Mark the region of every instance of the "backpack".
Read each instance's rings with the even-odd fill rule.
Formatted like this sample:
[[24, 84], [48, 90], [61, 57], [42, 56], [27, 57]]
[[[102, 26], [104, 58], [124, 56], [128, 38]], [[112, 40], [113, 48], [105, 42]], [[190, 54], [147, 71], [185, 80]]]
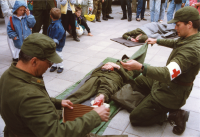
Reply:
[[13, 26], [12, 16], [10, 16], [10, 22], [12, 30], [15, 31], [14, 24]]

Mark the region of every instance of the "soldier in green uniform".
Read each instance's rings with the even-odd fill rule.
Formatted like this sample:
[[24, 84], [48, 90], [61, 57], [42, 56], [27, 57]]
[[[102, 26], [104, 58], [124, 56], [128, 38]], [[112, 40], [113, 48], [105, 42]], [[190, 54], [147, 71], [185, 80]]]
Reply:
[[101, 121], [108, 121], [109, 115], [109, 109], [103, 106], [96, 108], [83, 116], [75, 119], [75, 121], [68, 121], [65, 123], [60, 123], [60, 116], [56, 110], [61, 110], [61, 107], [68, 107], [72, 109], [71, 105], [72, 105], [71, 101], [67, 100], [61, 100], [53, 98], [50, 98], [45, 88], [44, 82], [42, 76], [43, 73], [54, 63], [58, 63], [62, 61], [55, 51], [56, 46], [54, 41], [49, 37], [39, 33], [32, 34], [24, 40], [19, 57], [19, 60], [17, 64], [12, 64], [4, 73], [1, 77], [0, 82], [0, 113], [4, 121], [6, 126], [4, 130], [4, 137], [71, 137], [83, 137], [87, 134], [93, 129], [101, 124]]
[[151, 66], [143, 65], [134, 60], [132, 60], [126, 63], [121, 62], [124, 68], [130, 70], [136, 70], [143, 69], [143, 74], [136, 78], [133, 90], [143, 93], [147, 97], [130, 113], [130, 120], [132, 125], [141, 126], [145, 126], [164, 122], [167, 118], [167, 113], [169, 112], [168, 120], [176, 125], [173, 129], [173, 133], [177, 134], [181, 134], [184, 132], [189, 115], [188, 111], [183, 110], [179, 109], [186, 103], [186, 100], [189, 96], [193, 86], [193, 82], [195, 78], [199, 71], [200, 63], [200, 35], [198, 32], [199, 25], [199, 21], [200, 17], [198, 11], [193, 7], [188, 6], [178, 10], [175, 14], [175, 18], [167, 23], [176, 23], [175, 29], [177, 30], [178, 35], [180, 38], [175, 40], [165, 39], [154, 39], [150, 38], [146, 41], [150, 44], [157, 44], [168, 47], [173, 49], [169, 57], [165, 67], [155, 67]]
[[41, 28], [43, 24], [43, 34], [47, 35], [47, 31], [49, 24], [50, 26], [51, 21], [50, 17], [49, 13], [50, 15], [50, 10], [55, 7], [55, 1], [53, 0], [43, 0], [41, 1], [37, 0], [33, 0], [33, 14], [36, 20], [36, 24], [35, 25], [32, 29], [32, 32], [35, 33], [39, 33], [41, 29]]

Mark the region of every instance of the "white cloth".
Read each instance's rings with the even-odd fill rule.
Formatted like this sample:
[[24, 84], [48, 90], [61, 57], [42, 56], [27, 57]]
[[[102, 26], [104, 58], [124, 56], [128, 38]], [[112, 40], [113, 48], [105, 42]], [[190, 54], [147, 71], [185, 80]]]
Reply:
[[[52, 66], [55, 67], [60, 68], [58, 67], [63, 68], [64, 67], [63, 64], [63, 62], [59, 63], [56, 64], [55, 62]], [[63, 57], [62, 52], [56, 51], [56, 52], [60, 57], [63, 61]]]
[[[8, 44], [12, 57], [12, 58], [16, 59], [20, 57], [19, 56], [20, 49], [16, 48], [14, 45], [13, 40], [8, 37], [8, 34], [7, 36], [7, 40]], [[6, 27], [8, 23], [9, 21], [10, 16], [9, 18], [9, 16], [5, 16], [4, 18]]]

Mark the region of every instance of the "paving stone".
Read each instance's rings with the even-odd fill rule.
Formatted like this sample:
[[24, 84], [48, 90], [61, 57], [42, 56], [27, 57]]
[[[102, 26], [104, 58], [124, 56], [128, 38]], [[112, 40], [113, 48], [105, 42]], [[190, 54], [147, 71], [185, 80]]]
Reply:
[[64, 72], [60, 75], [57, 75], [57, 78], [69, 81], [76, 83], [78, 81], [84, 78], [85, 74], [85, 73], [78, 72], [76, 71], [69, 70]]
[[2, 136], [3, 137], [3, 132], [5, 125], [4, 121], [0, 115], [0, 137]]
[[50, 97], [55, 97], [60, 94], [60, 93], [50, 89], [46, 89]]
[[200, 88], [195, 86], [194, 85], [190, 94], [190, 96], [196, 98], [200, 99]]
[[121, 135], [122, 133], [122, 131], [118, 130], [108, 127], [107, 127], [103, 134], [104, 135]]
[[197, 112], [199, 113], [200, 109], [199, 105], [200, 107], [199, 103], [200, 105], [200, 100], [198, 98], [190, 97], [189, 97], [186, 102], [186, 104], [181, 108], [184, 109], [192, 111]]
[[66, 60], [74, 61], [75, 62], [79, 62], [77, 63], [85, 61], [85, 60], [89, 58], [84, 56], [78, 55], [74, 55], [70, 57]]
[[75, 66], [76, 67], [71, 68], [71, 70], [81, 72], [86, 74], [92, 70], [92, 69], [96, 67], [95, 65], [90, 65], [81, 63]]
[[187, 124], [186, 122], [186, 127], [194, 130], [200, 131], [200, 113], [194, 112], [191, 111], [189, 117]]

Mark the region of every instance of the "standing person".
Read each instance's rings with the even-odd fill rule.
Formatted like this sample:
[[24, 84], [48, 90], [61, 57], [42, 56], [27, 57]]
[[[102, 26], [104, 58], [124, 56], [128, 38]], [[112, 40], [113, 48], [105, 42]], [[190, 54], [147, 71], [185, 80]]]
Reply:
[[55, 51], [56, 46], [54, 41], [49, 37], [45, 35], [38, 33], [34, 33], [24, 40], [19, 56], [19, 60], [17, 64], [15, 63], [11, 64], [7, 71], [6, 70], [0, 79], [0, 110], [2, 118], [5, 123], [4, 136], [7, 137], [29, 137], [27, 136], [36, 137], [83, 137], [96, 127], [100, 125], [102, 121], [108, 121], [109, 117], [109, 109], [103, 106], [96, 108], [82, 116], [75, 119], [75, 121], [68, 121], [64, 123], [60, 123], [60, 116], [57, 111], [62, 109], [62, 107], [67, 107], [73, 109], [72, 104], [70, 100], [62, 100], [49, 97], [44, 84], [43, 78], [42, 76], [49, 67], [51, 67], [52, 63], [58, 63], [62, 62], [62, 60]]
[[109, 7], [111, 6], [112, 2], [112, 0], [102, 0], [102, 12], [103, 16], [102, 19], [107, 21], [109, 19], [114, 19], [114, 17], [111, 17], [109, 14], [110, 10], [109, 12]]
[[198, 0], [190, 0], [189, 4], [190, 2], [190, 6], [192, 6], [196, 8], [199, 12], [200, 15], [200, 1]]
[[179, 135], [184, 132], [189, 115], [189, 112], [181, 109], [181, 108], [185, 103], [191, 92], [196, 75], [199, 73], [200, 65], [200, 33], [198, 33], [199, 24], [200, 18], [198, 11], [193, 7], [188, 6], [178, 10], [175, 14], [174, 19], [167, 23], [176, 23], [175, 29], [177, 30], [178, 35], [180, 38], [176, 40], [162, 39], [156, 39], [148, 38], [146, 42], [149, 44], [154, 44], [156, 43], [173, 49], [169, 57], [165, 67], [157, 67], [144, 65], [134, 60], [129, 61], [126, 63], [121, 62], [123, 67], [128, 70], [141, 70], [143, 74], [137, 77], [134, 84], [133, 90], [140, 92], [146, 96], [138, 106], [131, 112], [130, 117], [131, 124], [137, 126], [144, 126], [151, 125], [159, 123], [162, 124], [166, 120], [167, 116], [166, 114], [169, 112], [168, 120], [176, 125], [173, 129], [173, 133]]
[[30, 12], [25, 1], [15, 1], [15, 2], [14, 6], [12, 10], [13, 14], [13, 16], [11, 16], [9, 23], [8, 21], [7, 30], [8, 37], [12, 39], [15, 47], [17, 48], [16, 53], [19, 55], [20, 50], [24, 40], [25, 39], [32, 33], [31, 30], [31, 29], [35, 24], [36, 22], [34, 16], [30, 14]]
[[161, 0], [150, 0], [150, 8], [151, 22], [158, 22], [160, 13]]
[[162, 23], [164, 19], [165, 11], [166, 4], [167, 0], [161, 0], [160, 13], [159, 18], [159, 22]]
[[76, 0], [76, 1], [75, 5], [78, 6], [80, 6], [82, 10], [81, 15], [84, 19], [84, 15], [88, 15], [89, 12], [92, 12], [93, 8], [93, 0]]
[[63, 12], [61, 15], [62, 24], [66, 32], [67, 30], [69, 33], [69, 25], [71, 26], [73, 39], [78, 42], [80, 42], [80, 39], [77, 37], [75, 23], [75, 13], [74, 15], [75, 11], [74, 5], [76, 2], [76, 0], [63, 0], [59, 3], [63, 6], [66, 6], [67, 4], [67, 10], [65, 14]]
[[139, 17], [141, 13], [141, 20], [147, 21], [148, 20], [144, 18], [145, 8], [146, 4], [146, 0], [138, 0], [137, 10], [136, 17], [136, 21], [140, 21], [140, 18]]
[[35, 33], [39, 33], [41, 29], [41, 27], [43, 28], [43, 32], [42, 33], [46, 35], [47, 35], [47, 31], [49, 24], [50, 26], [51, 20], [49, 14], [51, 9], [56, 6], [55, 5], [55, 4], [54, 0], [43, 0], [39, 1], [37, 0], [33, 0], [33, 14], [36, 20], [36, 24], [35, 25], [32, 29], [32, 32]]
[[[6, 27], [7, 27], [9, 20], [10, 16], [12, 16], [13, 15], [12, 10], [14, 6], [15, 2], [15, 0], [1, 0], [0, 2], [2, 11], [4, 18]], [[13, 62], [17, 62], [19, 57], [19, 51], [14, 45], [13, 40], [8, 37], [8, 34], [7, 36], [7, 40], [8, 44], [11, 54]], [[25, 0], [24, 0], [25, 2], [27, 1]], [[7, 29], [6, 30], [7, 32]]]
[[[93, 6], [94, 4], [93, 8], [94, 7], [92, 14], [94, 14], [96, 18], [97, 23], [98, 22], [101, 22], [100, 18], [102, 10], [102, 2], [105, 0], [93, 0]], [[94, 20], [93, 22], [95, 22]]]
[[122, 16], [121, 20], [127, 19], [126, 6], [127, 4], [128, 16], [128, 21], [132, 21], [132, 11], [131, 4], [131, 0], [120, 0], [121, 6], [123, 13], [123, 18]]
[[[52, 22], [48, 28], [47, 35], [51, 38], [53, 39], [56, 44], [56, 52], [59, 56], [62, 60], [63, 59], [62, 50], [65, 45], [66, 35], [65, 31], [62, 25], [60, 17], [61, 17], [61, 13], [60, 9], [56, 8], [52, 8], [50, 12], [50, 17], [52, 20]], [[50, 70], [50, 72], [54, 72], [58, 68], [57, 73], [62, 73], [64, 69], [63, 62], [59, 63], [55, 64], [53, 64]]]
[[167, 15], [167, 21], [169, 21], [173, 19], [173, 16], [174, 12], [175, 12], [181, 8], [182, 6], [183, 8], [186, 2], [186, 0], [169, 0], [170, 4], [168, 8]]

